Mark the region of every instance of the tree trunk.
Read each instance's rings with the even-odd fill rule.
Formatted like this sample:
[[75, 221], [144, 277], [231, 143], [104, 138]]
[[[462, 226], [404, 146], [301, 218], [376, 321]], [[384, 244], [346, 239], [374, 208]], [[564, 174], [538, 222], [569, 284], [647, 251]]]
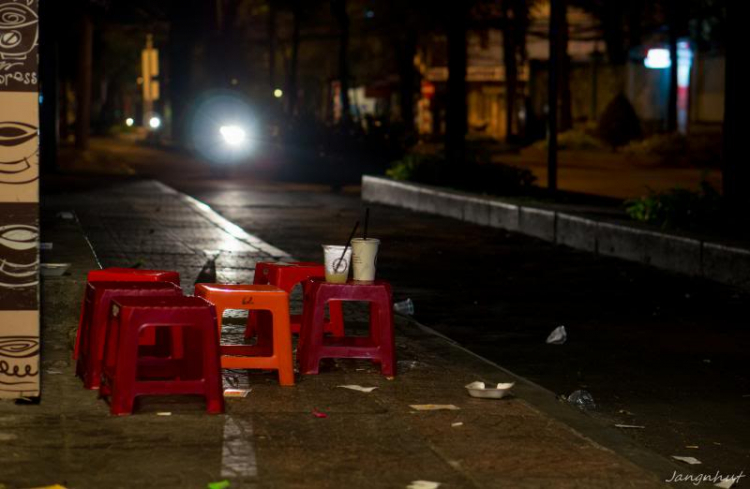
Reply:
[[559, 58], [560, 76], [559, 80], [560, 86], [560, 116], [559, 131], [562, 132], [569, 130], [573, 127], [572, 106], [572, 100], [570, 84], [570, 77], [571, 73], [570, 64], [570, 59], [568, 52], [569, 28], [567, 20], [567, 0], [558, 0], [561, 4], [560, 8], [561, 12], [559, 15], [560, 27], [559, 36], [560, 42], [558, 54]]
[[677, 6], [675, 0], [669, 0], [667, 8], [668, 22], [669, 47], [671, 64], [670, 65], [670, 72], [669, 95], [667, 111], [667, 129], [670, 133], [676, 131], [678, 123], [677, 118], [677, 98], [678, 88], [677, 73], [678, 69], [677, 56]]
[[[191, 97], [190, 88], [191, 71], [193, 48], [195, 40], [195, 33], [198, 28], [198, 22], [194, 21], [195, 13], [194, 2], [182, 2], [172, 10], [169, 37], [169, 44], [167, 53], [169, 61], [168, 65], [169, 73], [167, 91], [172, 112], [172, 138], [179, 143], [185, 143], [186, 137], [185, 118], [189, 101]], [[148, 115], [143, 114], [144, 119]]]
[[549, 28], [549, 49], [548, 94], [547, 134], [548, 140], [548, 190], [557, 191], [557, 143], [558, 121], [558, 93], [560, 86], [560, 75], [561, 53], [565, 52], [566, 45], [563, 41], [567, 36], [562, 33], [562, 29], [568, 25], [564, 20], [566, 12], [564, 0], [551, 0], [551, 4]]
[[40, 31], [39, 46], [39, 61], [40, 89], [43, 101], [40, 107], [40, 123], [39, 127], [40, 141], [40, 167], [47, 172], [51, 173], [57, 171], [57, 154], [59, 129], [58, 120], [58, 99], [60, 91], [58, 72], [58, 33], [55, 20], [58, 14], [57, 4], [53, 2], [41, 2], [39, 6]]
[[84, 12], [81, 18], [79, 37], [79, 45], [77, 79], [76, 104], [76, 130], [75, 147], [80, 150], [86, 150], [89, 146], [89, 138], [91, 111], [92, 83], [92, 56], [93, 34], [93, 25], [90, 13]]
[[447, 84], [446, 124], [445, 147], [446, 157], [450, 165], [459, 165], [464, 162], [465, 154], [465, 138], [467, 131], [467, 105], [466, 101], [467, 89], [466, 79], [467, 63], [467, 51], [466, 47], [467, 35], [467, 8], [463, 2], [457, 2], [453, 8], [449, 8], [450, 17], [447, 21], [448, 53], [448, 65], [449, 75]]
[[345, 126], [349, 124], [351, 117], [349, 94], [349, 65], [348, 54], [350, 23], [349, 17], [346, 8], [346, 0], [332, 0], [331, 6], [333, 14], [339, 25], [339, 51], [338, 62], [340, 86], [340, 96], [342, 111], [342, 116], [341, 123]]
[[415, 92], [416, 70], [414, 64], [414, 57], [416, 53], [417, 45], [417, 37], [415, 29], [408, 29], [402, 42], [396, 47], [396, 51], [399, 55], [400, 75], [399, 97], [401, 118], [406, 132], [410, 134], [415, 132], [414, 96]]
[[725, 201], [724, 210], [737, 218], [737, 222], [746, 222], [747, 214], [750, 209], [750, 167], [747, 163], [745, 153], [740, 114], [748, 102], [747, 90], [739, 89], [738, 80], [741, 75], [738, 65], [742, 63], [738, 57], [738, 47], [742, 47], [739, 28], [741, 16], [735, 7], [727, 6], [727, 16], [725, 58], [725, 96], [722, 150], [722, 188]]
[[505, 70], [505, 93], [506, 125], [506, 141], [509, 142], [515, 139], [515, 118], [517, 82], [517, 52], [518, 48], [516, 42], [518, 38], [516, 30], [517, 26], [517, 21], [515, 17], [515, 9], [511, 7], [510, 2], [506, 1], [502, 3], [504, 16], [503, 45], [503, 55]]
[[276, 89], [275, 69], [276, 67], [276, 9], [273, 2], [269, 2], [268, 34], [268, 52], [269, 60], [268, 64], [269, 74], [269, 86], [272, 91]]
[[287, 99], [288, 103], [287, 108], [287, 112], [290, 117], [294, 117], [297, 109], [298, 89], [298, 59], [300, 40], [301, 6], [299, 2], [295, 2], [293, 9], [293, 21], [292, 44], [292, 49], [290, 63], [288, 87], [287, 88]]

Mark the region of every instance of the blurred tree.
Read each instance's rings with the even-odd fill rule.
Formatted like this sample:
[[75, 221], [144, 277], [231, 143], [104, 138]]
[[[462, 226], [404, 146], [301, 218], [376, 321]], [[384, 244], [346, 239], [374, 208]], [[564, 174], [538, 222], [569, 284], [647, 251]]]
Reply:
[[338, 75], [340, 86], [340, 94], [342, 114], [341, 122], [344, 126], [348, 126], [351, 120], [351, 112], [349, 94], [349, 79], [350, 75], [349, 66], [349, 54], [350, 21], [347, 9], [347, 4], [346, 0], [331, 0], [331, 12], [338, 25], [339, 35]]
[[465, 139], [467, 131], [467, 86], [466, 82], [467, 64], [467, 34], [470, 6], [470, 2], [460, 1], [462, 2], [451, 2], [442, 8], [446, 26], [448, 45], [448, 68], [445, 149], [446, 157], [449, 163], [454, 165], [463, 163], [465, 155]]
[[558, 54], [560, 105], [560, 110], [558, 131], [563, 132], [572, 129], [573, 125], [572, 110], [572, 98], [570, 84], [571, 71], [570, 68], [571, 64], [568, 52], [569, 36], [569, 26], [567, 14], [567, 0], [554, 0], [561, 3], [562, 14], [560, 15], [559, 36], [555, 41], [559, 43]]
[[525, 0], [502, 0], [503, 18], [503, 57], [505, 69], [506, 126], [507, 130], [506, 141], [513, 141], [516, 136], [516, 106], [518, 79], [518, 65], [519, 61], [523, 64], [526, 58], [526, 38], [529, 21], [529, 3]]

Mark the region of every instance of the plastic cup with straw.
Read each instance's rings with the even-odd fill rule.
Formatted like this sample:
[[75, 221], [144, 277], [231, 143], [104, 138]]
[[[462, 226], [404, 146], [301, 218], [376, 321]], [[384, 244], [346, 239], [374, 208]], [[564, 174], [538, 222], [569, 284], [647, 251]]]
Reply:
[[353, 281], [368, 283], [374, 281], [380, 240], [368, 237], [369, 211], [369, 206], [365, 213], [365, 222], [363, 238], [356, 238], [352, 240], [351, 244], [353, 251], [352, 263], [353, 277]]
[[327, 282], [336, 283], [344, 283], [347, 281], [351, 260], [352, 251], [349, 245], [359, 225], [359, 221], [357, 221], [345, 245], [346, 246], [334, 245], [323, 245], [324, 252], [325, 276]]

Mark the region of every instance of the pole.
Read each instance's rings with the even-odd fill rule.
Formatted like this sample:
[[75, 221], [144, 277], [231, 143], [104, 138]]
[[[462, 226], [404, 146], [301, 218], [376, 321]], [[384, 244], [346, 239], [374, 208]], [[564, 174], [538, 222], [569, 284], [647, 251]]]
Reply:
[[564, 4], [563, 0], [551, 0], [549, 31], [548, 110], [547, 118], [548, 124], [548, 189], [553, 192], [557, 190], [557, 147], [558, 103], [560, 48], [560, 33], [561, 15], [565, 15]]

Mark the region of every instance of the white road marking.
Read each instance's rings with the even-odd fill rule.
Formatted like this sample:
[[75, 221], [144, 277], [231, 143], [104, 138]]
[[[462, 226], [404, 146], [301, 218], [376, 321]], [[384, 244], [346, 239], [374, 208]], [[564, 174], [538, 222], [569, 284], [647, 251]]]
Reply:
[[223, 437], [221, 477], [229, 479], [236, 478], [257, 477], [257, 465], [253, 441], [253, 433], [252, 424], [249, 419], [240, 419], [227, 415], [225, 420]]

